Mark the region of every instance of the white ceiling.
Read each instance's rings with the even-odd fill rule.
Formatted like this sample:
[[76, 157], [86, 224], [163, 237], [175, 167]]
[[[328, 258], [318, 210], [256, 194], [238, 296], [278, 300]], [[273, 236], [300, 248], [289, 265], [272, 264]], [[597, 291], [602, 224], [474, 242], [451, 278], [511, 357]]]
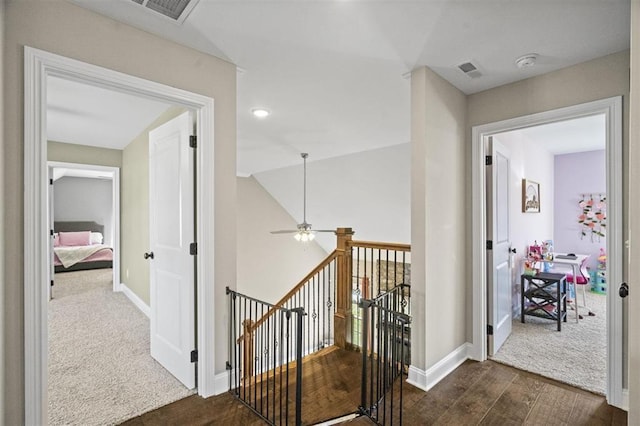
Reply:
[[95, 86], [88, 85], [65, 79], [48, 76], [47, 81], [47, 140], [116, 149], [123, 149], [161, 114], [169, 108], [168, 104]]
[[[244, 175], [297, 164], [300, 152], [310, 152], [316, 160], [409, 142], [410, 119], [410, 82], [405, 76], [414, 68], [426, 65], [464, 92], [469, 94], [572, 65], [629, 48], [630, 0], [529, 0], [349, 1], [200, 0], [183, 24], [177, 24], [129, 0], [74, 0], [77, 4], [137, 27], [232, 62], [238, 66], [238, 173]], [[513, 62], [518, 56], [533, 52], [540, 55], [537, 65], [528, 69], [518, 69]], [[471, 60], [484, 75], [476, 79], [468, 78], [456, 66]], [[249, 113], [253, 107], [265, 107], [273, 112], [269, 118], [258, 120]]]
[[503, 133], [501, 135], [517, 134], [522, 142], [530, 143], [538, 149], [543, 149], [554, 155], [600, 150], [606, 149], [606, 118], [604, 114], [598, 114], [564, 121], [535, 126]]

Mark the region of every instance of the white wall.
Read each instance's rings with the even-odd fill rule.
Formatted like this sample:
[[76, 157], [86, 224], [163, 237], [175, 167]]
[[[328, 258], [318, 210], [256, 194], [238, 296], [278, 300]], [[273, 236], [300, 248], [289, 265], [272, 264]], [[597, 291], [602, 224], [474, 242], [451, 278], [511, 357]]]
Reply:
[[62, 177], [54, 182], [54, 221], [93, 221], [104, 226], [104, 244], [111, 245], [113, 241], [113, 203], [112, 180], [103, 179], [72, 177]]
[[[296, 222], [278, 203], [253, 177], [237, 179], [237, 291], [270, 303], [277, 302], [329, 254], [314, 242], [302, 243], [295, 240], [292, 235], [272, 235], [270, 231], [282, 229], [295, 229]], [[335, 249], [335, 236], [331, 234], [334, 240], [333, 247]]]
[[555, 156], [555, 188], [554, 249], [559, 252], [567, 252], [591, 255], [586, 264], [594, 271], [597, 266], [597, 258], [601, 248], [606, 248], [606, 230], [605, 237], [591, 239], [590, 233], [583, 237], [580, 232], [582, 227], [578, 222], [578, 216], [582, 213], [582, 209], [578, 206], [582, 194], [606, 193], [606, 150], [584, 152]]
[[[313, 155], [311, 151], [307, 164], [307, 222], [311, 223], [314, 229], [335, 229], [339, 227], [351, 227], [355, 232], [354, 239], [358, 240], [409, 243], [411, 238], [410, 213], [410, 144], [404, 144], [313, 162]], [[303, 166], [300, 158], [300, 165], [258, 173], [254, 177], [299, 224], [303, 220]], [[317, 235], [318, 243], [328, 252], [335, 248], [335, 238], [333, 234]]]
[[[509, 210], [509, 228], [512, 247], [517, 249], [514, 266], [512, 270], [512, 301], [513, 311], [517, 313], [520, 311], [520, 276], [522, 272], [523, 260], [527, 253], [529, 245], [553, 238], [554, 204], [553, 190], [554, 186], [554, 156], [547, 151], [538, 149], [535, 144], [528, 140], [519, 132], [515, 131], [494, 136], [494, 139], [504, 146], [510, 155]], [[540, 184], [540, 213], [522, 213], [522, 181], [523, 177]]]

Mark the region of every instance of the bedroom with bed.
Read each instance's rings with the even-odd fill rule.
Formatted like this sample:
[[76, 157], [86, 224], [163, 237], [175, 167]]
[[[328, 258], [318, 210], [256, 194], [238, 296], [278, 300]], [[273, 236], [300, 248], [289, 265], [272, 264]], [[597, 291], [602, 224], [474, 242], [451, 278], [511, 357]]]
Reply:
[[[94, 170], [81, 168], [63, 163], [52, 163], [50, 167], [52, 181], [51, 192], [51, 214], [50, 218], [52, 232], [50, 260], [52, 277], [50, 291], [50, 299], [56, 298], [56, 282], [65, 275], [70, 279], [72, 273], [79, 271], [101, 270], [110, 273], [114, 278], [112, 282], [117, 282], [115, 275], [117, 250], [115, 230], [117, 225], [116, 208], [117, 203], [114, 188], [113, 175], [97, 166]], [[74, 279], [80, 279], [81, 275], [75, 274]]]
[[104, 244], [104, 226], [92, 221], [63, 221], [54, 223], [54, 240], [53, 247], [54, 257], [53, 261], [55, 273], [70, 272], [83, 270], [113, 268], [113, 249], [110, 245]]

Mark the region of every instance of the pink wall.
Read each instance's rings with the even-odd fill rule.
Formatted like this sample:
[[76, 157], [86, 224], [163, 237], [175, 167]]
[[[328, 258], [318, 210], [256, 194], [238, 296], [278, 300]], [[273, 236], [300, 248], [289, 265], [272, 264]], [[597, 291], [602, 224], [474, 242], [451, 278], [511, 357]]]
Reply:
[[560, 155], [555, 155], [554, 168], [554, 247], [556, 252], [569, 252], [583, 254], [591, 254], [588, 264], [591, 268], [595, 269], [600, 248], [606, 248], [606, 238], [592, 239], [589, 234], [581, 238], [581, 226], [578, 222], [578, 217], [582, 212], [578, 204], [583, 193], [587, 195], [599, 193], [606, 194], [606, 171], [605, 150]]

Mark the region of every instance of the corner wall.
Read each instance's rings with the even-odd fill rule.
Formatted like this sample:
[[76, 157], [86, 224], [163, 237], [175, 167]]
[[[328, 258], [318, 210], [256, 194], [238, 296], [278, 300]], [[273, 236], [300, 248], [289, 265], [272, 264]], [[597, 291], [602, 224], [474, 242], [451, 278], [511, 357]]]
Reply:
[[465, 161], [466, 137], [466, 96], [427, 67], [423, 67], [413, 71], [411, 79], [411, 195], [412, 295], [412, 365], [428, 374], [429, 369], [465, 344], [467, 316], [465, 309], [465, 300], [467, 296], [467, 264], [465, 247], [468, 241], [467, 234], [465, 187], [467, 174]]
[[[24, 424], [24, 380], [23, 213], [24, 200], [22, 191], [24, 176], [23, 137], [24, 81], [23, 52], [26, 45], [210, 97], [215, 100], [214, 134], [215, 138], [214, 155], [215, 181], [209, 183], [214, 194], [215, 215], [214, 224], [216, 238], [213, 258], [203, 260], [215, 265], [216, 301], [210, 307], [215, 314], [216, 328], [210, 332], [215, 336], [225, 336], [225, 285], [234, 286], [236, 279], [236, 221], [235, 217], [236, 185], [235, 177], [236, 157], [236, 67], [232, 64], [104, 17], [63, 0], [37, 1], [5, 1], [5, 26], [3, 119], [4, 117], [2, 170], [3, 182], [4, 241], [12, 241], [11, 251], [2, 250], [5, 268], [3, 272], [4, 296], [1, 315], [4, 340], [4, 365], [0, 372], [0, 380], [3, 384], [4, 413], [0, 423], [11, 425]], [[216, 373], [225, 372], [226, 348], [222, 344], [216, 347], [215, 359]]]
[[304, 243], [296, 241], [291, 234], [273, 235], [270, 231], [284, 229], [296, 229], [296, 222], [260, 184], [253, 177], [245, 178], [239, 177], [237, 185], [237, 227], [238, 231], [237, 252], [237, 290], [249, 296], [271, 303], [277, 302], [328, 255], [315, 241]]

